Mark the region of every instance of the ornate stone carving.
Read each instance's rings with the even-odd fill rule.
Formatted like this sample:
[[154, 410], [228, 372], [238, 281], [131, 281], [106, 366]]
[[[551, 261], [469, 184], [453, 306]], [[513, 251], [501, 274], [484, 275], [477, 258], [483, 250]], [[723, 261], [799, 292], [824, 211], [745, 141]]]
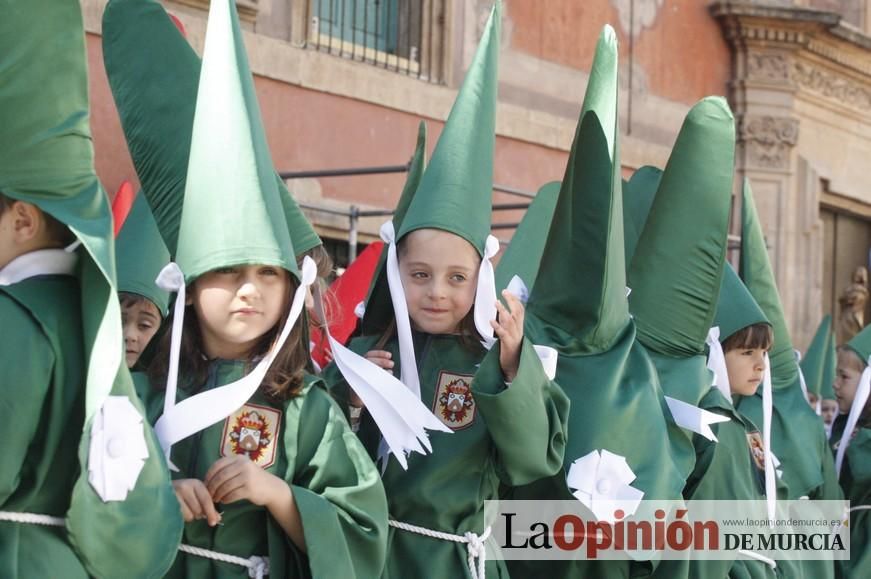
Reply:
[[799, 87], [864, 111], [871, 111], [871, 89], [850, 80], [842, 76], [837, 76], [820, 68], [804, 62], [795, 62], [792, 69], [792, 76], [794, 81]]
[[789, 151], [797, 143], [799, 126], [798, 120], [790, 118], [767, 116], [751, 117], [746, 115], [742, 120], [740, 134], [741, 140], [747, 148], [749, 162], [753, 165], [764, 168], [779, 169], [789, 169]]
[[747, 55], [747, 75], [748, 80], [759, 80], [773, 82], [789, 82], [790, 78], [790, 62], [786, 56], [779, 54], [751, 53]]

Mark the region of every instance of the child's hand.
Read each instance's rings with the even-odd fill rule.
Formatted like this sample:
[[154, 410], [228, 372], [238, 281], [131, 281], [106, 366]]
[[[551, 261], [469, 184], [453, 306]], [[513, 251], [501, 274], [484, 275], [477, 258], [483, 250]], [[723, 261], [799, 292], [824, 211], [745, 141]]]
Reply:
[[197, 479], [182, 479], [171, 481], [181, 507], [183, 518], [186, 523], [205, 518], [210, 526], [215, 526], [220, 522], [221, 516], [217, 511], [211, 496], [203, 482]]
[[392, 369], [394, 365], [391, 352], [382, 350], [370, 350], [365, 354], [365, 358], [392, 374]]
[[204, 484], [213, 502], [227, 504], [242, 500], [247, 500], [256, 505], [268, 507], [269, 503], [275, 500], [279, 494], [287, 492], [289, 488], [286, 482], [262, 469], [247, 457], [239, 456], [221, 458], [211, 466], [204, 479]]
[[519, 366], [520, 352], [523, 338], [524, 318], [524, 307], [518, 298], [506, 290], [502, 290], [502, 294], [509, 306], [510, 310], [497, 300], [496, 305], [498, 314], [497, 319], [490, 322], [496, 335], [501, 342], [500, 351], [500, 365], [505, 379], [509, 382], [513, 381], [517, 374]]

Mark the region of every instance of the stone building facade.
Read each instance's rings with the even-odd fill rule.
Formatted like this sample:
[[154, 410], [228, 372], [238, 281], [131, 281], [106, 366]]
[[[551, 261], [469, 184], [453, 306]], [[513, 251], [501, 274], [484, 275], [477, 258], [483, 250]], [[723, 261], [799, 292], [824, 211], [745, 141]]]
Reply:
[[[603, 25], [610, 22], [619, 36], [621, 64], [621, 158], [626, 174], [647, 163], [663, 167], [687, 109], [697, 100], [709, 94], [727, 95], [737, 118], [739, 141], [736, 193], [744, 176], [752, 183], [796, 347], [806, 346], [822, 314], [837, 313], [837, 299], [857, 266], [867, 265], [871, 231], [871, 42], [871, 0], [506, 0], [500, 65], [495, 180], [502, 188], [532, 193], [547, 182], [561, 178], [583, 95], [597, 37]], [[284, 172], [315, 172], [288, 182], [316, 226], [343, 259], [352, 228], [362, 244], [373, 240], [384, 217], [360, 217], [353, 228], [347, 213], [393, 208], [402, 185], [403, 174], [391, 173], [338, 177], [319, 174], [333, 168], [397, 166], [408, 162], [420, 119], [427, 122], [431, 152], [471, 58], [491, 0], [237, 0], [275, 167]], [[100, 20], [106, 0], [83, 0], [91, 69], [92, 115], [98, 173], [109, 191], [135, 177], [102, 66]], [[164, 0], [164, 5], [183, 23], [193, 48], [202, 50], [208, 0]], [[523, 210], [509, 210], [527, 198], [497, 191], [493, 201], [507, 208], [494, 213], [495, 232], [506, 241]], [[733, 232], [737, 244], [741, 224], [733, 218]]]

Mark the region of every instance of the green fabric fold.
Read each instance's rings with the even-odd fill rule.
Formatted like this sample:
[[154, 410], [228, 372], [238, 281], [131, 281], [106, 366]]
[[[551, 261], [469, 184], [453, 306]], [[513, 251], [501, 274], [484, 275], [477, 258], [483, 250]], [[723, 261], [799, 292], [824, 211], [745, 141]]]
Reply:
[[168, 311], [169, 294], [157, 286], [155, 281], [162, 268], [170, 262], [170, 256], [158, 229], [145, 196], [140, 192], [137, 196], [119, 234], [116, 239], [116, 255], [118, 275], [118, 290], [139, 295], [151, 301], [165, 319]]

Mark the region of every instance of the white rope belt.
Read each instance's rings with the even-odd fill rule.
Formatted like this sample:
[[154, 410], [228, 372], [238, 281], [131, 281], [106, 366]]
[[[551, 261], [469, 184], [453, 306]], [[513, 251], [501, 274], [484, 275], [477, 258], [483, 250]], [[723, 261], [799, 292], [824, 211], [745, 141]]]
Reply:
[[738, 552], [739, 554], [751, 559], [759, 561], [767, 565], [772, 569], [776, 569], [777, 565], [775, 561], [769, 558], [757, 553], [747, 550], [739, 549]]
[[489, 525], [480, 536], [472, 532], [468, 532], [463, 535], [457, 535], [429, 529], [389, 519], [389, 525], [398, 529], [437, 539], [465, 544], [467, 548], [467, 562], [472, 579], [485, 579], [485, 569], [486, 557], [485, 542], [491, 534], [491, 529]]
[[[180, 544], [179, 551], [200, 557], [245, 567], [248, 569], [249, 576], [253, 579], [262, 579], [269, 574], [269, 561], [268, 557], [254, 556], [247, 559], [188, 545]], [[64, 518], [32, 513], [0, 511], [0, 521], [5, 521], [50, 526], [65, 526]]]
[[4, 521], [49, 526], [65, 526], [65, 521], [63, 518], [46, 515], [21, 512], [12, 512], [0, 511], [0, 521]]
[[217, 561], [241, 566], [247, 568], [249, 576], [253, 579], [261, 579], [269, 574], [269, 561], [268, 557], [256, 556], [249, 557], [248, 559], [184, 544], [180, 544], [178, 550], [192, 555]]

